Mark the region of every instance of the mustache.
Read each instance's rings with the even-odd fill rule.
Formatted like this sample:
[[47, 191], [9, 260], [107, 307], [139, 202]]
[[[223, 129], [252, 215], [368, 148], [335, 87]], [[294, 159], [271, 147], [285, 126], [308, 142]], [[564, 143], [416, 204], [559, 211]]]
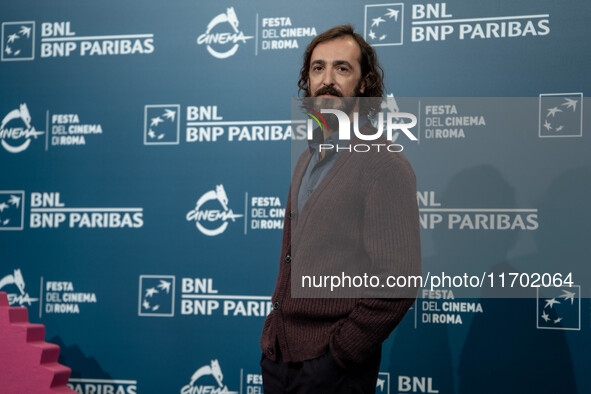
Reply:
[[337, 90], [333, 87], [329, 86], [324, 86], [316, 91], [314, 94], [316, 96], [324, 95], [325, 94], [329, 94], [338, 97], [342, 97], [342, 94]]

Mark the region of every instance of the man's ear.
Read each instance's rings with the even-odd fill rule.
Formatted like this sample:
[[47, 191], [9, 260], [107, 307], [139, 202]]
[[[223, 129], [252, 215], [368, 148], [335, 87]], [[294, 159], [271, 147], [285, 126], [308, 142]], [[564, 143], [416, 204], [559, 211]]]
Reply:
[[365, 89], [366, 85], [366, 81], [367, 77], [368, 76], [364, 77], [362, 83], [361, 82], [360, 93], [363, 94], [364, 94]]

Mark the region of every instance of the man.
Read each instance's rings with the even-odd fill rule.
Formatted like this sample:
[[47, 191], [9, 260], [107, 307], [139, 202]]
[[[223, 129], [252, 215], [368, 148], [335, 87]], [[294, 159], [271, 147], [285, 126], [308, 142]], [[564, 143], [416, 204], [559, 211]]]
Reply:
[[[404, 293], [406, 298], [292, 298], [292, 288], [299, 286], [302, 267], [320, 272], [327, 267], [362, 272], [378, 272], [399, 275], [420, 275], [420, 240], [415, 177], [409, 163], [402, 154], [383, 151], [379, 153], [360, 153], [344, 149], [320, 150], [320, 141], [310, 141], [310, 148], [302, 154], [294, 171], [286, 213], [279, 273], [273, 298], [273, 310], [266, 319], [261, 337], [263, 386], [265, 393], [375, 393], [381, 355], [381, 345], [402, 318], [414, 301], [416, 289]], [[355, 110], [366, 115], [380, 110], [371, 104], [359, 107], [357, 102], [347, 97], [383, 97], [383, 73], [373, 49], [348, 24], [332, 28], [314, 38], [306, 50], [298, 84], [310, 101], [322, 105], [334, 100], [333, 107], [343, 98], [341, 108], [351, 115]], [[320, 138], [334, 146], [345, 147], [363, 142], [356, 137], [348, 141], [340, 141], [336, 129], [327, 116], [327, 124]], [[376, 130], [367, 121], [360, 131], [374, 135]], [[383, 136], [376, 143], [388, 144]], [[353, 108], [345, 103], [351, 100], [356, 103]]]

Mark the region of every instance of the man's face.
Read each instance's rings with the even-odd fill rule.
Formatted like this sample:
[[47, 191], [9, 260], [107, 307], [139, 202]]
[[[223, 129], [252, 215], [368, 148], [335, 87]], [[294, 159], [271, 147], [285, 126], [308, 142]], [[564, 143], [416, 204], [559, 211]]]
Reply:
[[361, 64], [360, 66], [361, 52], [359, 46], [353, 38], [349, 36], [345, 36], [318, 44], [314, 49], [311, 56], [308, 85], [311, 97], [356, 97], [362, 95], [365, 89], [365, 85], [361, 80]]

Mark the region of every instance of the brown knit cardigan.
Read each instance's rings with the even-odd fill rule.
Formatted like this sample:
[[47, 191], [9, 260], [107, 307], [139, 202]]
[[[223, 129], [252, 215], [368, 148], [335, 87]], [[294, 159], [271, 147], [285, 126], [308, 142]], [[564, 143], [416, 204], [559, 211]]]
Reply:
[[[416, 289], [396, 298], [300, 298], [308, 290], [298, 289], [297, 298], [292, 295], [292, 286], [298, 286], [302, 276], [311, 267], [325, 267], [316, 272], [339, 272], [339, 266], [346, 270], [356, 267], [359, 274], [386, 273], [393, 275], [421, 275], [420, 234], [415, 175], [406, 157], [401, 153], [387, 152], [383, 146], [379, 152], [363, 153], [342, 151], [332, 167], [309, 198], [300, 215], [296, 215], [298, 190], [311, 155], [308, 149], [301, 155], [294, 171], [285, 215], [279, 272], [272, 300], [274, 308], [265, 321], [260, 344], [266, 357], [274, 361], [279, 350], [283, 362], [297, 362], [319, 357], [328, 351], [343, 368], [352, 368], [380, 349], [381, 345], [401, 320], [414, 301]], [[352, 144], [390, 143], [384, 138], [370, 142], [353, 138]]]

